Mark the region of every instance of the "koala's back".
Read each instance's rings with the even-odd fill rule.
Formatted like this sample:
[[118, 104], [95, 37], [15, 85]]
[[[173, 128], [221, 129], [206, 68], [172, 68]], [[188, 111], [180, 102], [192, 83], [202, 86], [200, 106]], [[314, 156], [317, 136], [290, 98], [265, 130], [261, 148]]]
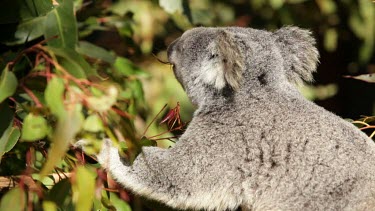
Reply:
[[[243, 206], [253, 210], [375, 210], [375, 161], [375, 145], [370, 139], [351, 124], [318, 106], [299, 97], [284, 97], [276, 93], [262, 93], [260, 98], [241, 99], [239, 103], [234, 101], [233, 106], [229, 105], [220, 109], [216, 108], [214, 112], [198, 113], [181, 139], [183, 147], [195, 162], [200, 162], [198, 171], [204, 171], [207, 175], [201, 179], [199, 185], [206, 186], [205, 182], [211, 182], [212, 186], [230, 184], [233, 188], [233, 195], [239, 194], [244, 196]], [[187, 149], [195, 145], [194, 149], [200, 148], [196, 155]], [[192, 175], [200, 175], [193, 172]], [[205, 180], [209, 178], [213, 181]]]

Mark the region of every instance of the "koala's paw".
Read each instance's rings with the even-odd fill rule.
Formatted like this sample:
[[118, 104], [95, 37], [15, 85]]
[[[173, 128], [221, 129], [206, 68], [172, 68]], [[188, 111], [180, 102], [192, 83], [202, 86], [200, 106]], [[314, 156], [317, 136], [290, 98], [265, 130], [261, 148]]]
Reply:
[[110, 165], [110, 163], [117, 159], [119, 159], [118, 149], [117, 148], [113, 146], [112, 141], [107, 138], [102, 140], [101, 148], [99, 153], [95, 152], [95, 150], [92, 150], [93, 145], [90, 141], [83, 139], [80, 140], [73, 144], [74, 147], [79, 148], [86, 153], [88, 153], [94, 155], [103, 168], [108, 168]]

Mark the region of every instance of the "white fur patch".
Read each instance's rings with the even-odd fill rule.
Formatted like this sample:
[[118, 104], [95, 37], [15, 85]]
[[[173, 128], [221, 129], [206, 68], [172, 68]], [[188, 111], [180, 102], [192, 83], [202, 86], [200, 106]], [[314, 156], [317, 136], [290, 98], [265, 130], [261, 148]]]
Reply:
[[217, 61], [205, 61], [202, 63], [202, 67], [201, 69], [202, 73], [199, 77], [201, 81], [205, 82], [205, 83], [213, 86], [218, 90], [222, 89], [226, 86], [226, 82], [224, 74], [224, 68], [221, 62], [216, 60]]

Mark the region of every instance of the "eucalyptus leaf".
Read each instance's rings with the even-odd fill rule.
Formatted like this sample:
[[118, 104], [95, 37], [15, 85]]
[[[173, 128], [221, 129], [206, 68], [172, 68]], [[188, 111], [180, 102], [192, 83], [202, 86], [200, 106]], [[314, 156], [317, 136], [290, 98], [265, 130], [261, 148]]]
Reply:
[[25, 193], [19, 186], [8, 191], [2, 198], [0, 204], [0, 210], [5, 211], [11, 210], [12, 211], [24, 211], [26, 203], [26, 195]]
[[38, 17], [27, 20], [22, 22], [18, 24], [13, 40], [11, 40], [7, 42], [5, 42], [5, 44], [10, 45], [14, 45], [23, 44], [29, 41], [31, 41], [37, 38], [42, 36], [43, 34], [44, 29], [43, 24], [45, 20], [44, 16], [40, 17]]
[[172, 14], [177, 12], [182, 13], [183, 9], [182, 0], [159, 0], [159, 5], [167, 12]]
[[57, 57], [57, 59], [63, 68], [68, 72], [74, 76], [78, 78], [85, 78], [90, 75], [97, 75], [97, 74], [85, 59], [73, 49], [64, 48], [46, 47], [46, 48], [49, 52], [50, 53]]
[[34, 113], [29, 113], [25, 118], [23, 122], [22, 133], [21, 139], [24, 141], [35, 141], [44, 138], [48, 133], [48, 128], [46, 119], [41, 116], [33, 114]]
[[[55, 130], [51, 138], [52, 144], [51, 148], [49, 150], [48, 154], [48, 158], [42, 169], [40, 174], [42, 178], [52, 171], [55, 165], [61, 160], [68, 148], [69, 144], [75, 137], [77, 133], [81, 130], [82, 122], [83, 122], [82, 105], [80, 104], [71, 104], [69, 110], [68, 108], [66, 114], [63, 119], [59, 119]], [[73, 101], [78, 99], [70, 99]]]
[[44, 23], [45, 30], [44, 31], [44, 35], [48, 42], [49, 46], [65, 48], [74, 49], [78, 41], [78, 37], [76, 21], [74, 14], [73, 7], [73, 0], [64, 0], [62, 1], [58, 1], [59, 5], [54, 9], [49, 12], [46, 16], [46, 19]]
[[44, 200], [42, 203], [43, 210], [53, 211], [57, 211], [57, 207], [55, 203], [51, 201]]
[[9, 151], [15, 146], [18, 141], [20, 137], [20, 129], [16, 127], [13, 126], [13, 121], [11, 121], [8, 128], [5, 131], [0, 138], [0, 161], [1, 159], [1, 158], [4, 154], [5, 153]]
[[66, 111], [65, 111], [63, 98], [64, 92], [65, 89], [63, 80], [57, 77], [53, 77], [49, 82], [45, 90], [45, 100], [51, 112], [55, 115], [60, 119], [62, 119], [65, 115]]
[[85, 211], [90, 211], [92, 207], [95, 193], [95, 174], [92, 170], [87, 168], [83, 166], [80, 166], [76, 168], [75, 182], [72, 187], [73, 187], [73, 196], [75, 199], [75, 204], [76, 210]]
[[103, 124], [102, 121], [98, 115], [94, 114], [93, 114], [89, 116], [85, 119], [83, 126], [83, 129], [90, 132], [99, 132], [104, 130]]
[[85, 41], [80, 41], [79, 44], [76, 49], [78, 53], [85, 55], [89, 57], [101, 60], [106, 62], [110, 64], [112, 64], [115, 62], [116, 58], [116, 56], [111, 53], [103, 48]]
[[87, 99], [86, 100], [90, 108], [91, 109], [95, 111], [102, 112], [108, 111], [112, 106], [116, 103], [117, 99], [119, 93], [117, 88], [114, 86], [109, 86], [106, 91], [106, 95], [98, 96], [100, 97], [93, 96], [87, 97]]
[[375, 75], [374, 73], [372, 74], [364, 74], [356, 76], [344, 76], [347, 78], [351, 78], [355, 79], [360, 80], [371, 83], [375, 83]]
[[335, 50], [336, 50], [337, 46], [338, 36], [337, 30], [333, 28], [326, 30], [324, 36], [324, 45], [327, 51], [331, 52]]
[[71, 195], [71, 184], [69, 179], [63, 179], [53, 186], [46, 196], [46, 200], [47, 200], [54, 203], [55, 205], [63, 210], [67, 210], [68, 207], [72, 206], [72, 201], [71, 201], [69, 196]]
[[17, 79], [13, 72], [9, 71], [9, 67], [7, 65], [3, 70], [0, 77], [0, 103], [2, 102], [7, 98], [13, 95], [15, 92], [18, 84]]
[[123, 200], [122, 200], [114, 193], [110, 193], [110, 199], [111, 203], [116, 209], [117, 210], [126, 211], [130, 211], [132, 210], [130, 206]]
[[134, 75], [141, 76], [149, 76], [149, 74], [137, 67], [129, 60], [125, 58], [121, 57], [117, 57], [115, 62], [114, 65], [114, 69], [120, 74], [126, 76], [130, 76]]

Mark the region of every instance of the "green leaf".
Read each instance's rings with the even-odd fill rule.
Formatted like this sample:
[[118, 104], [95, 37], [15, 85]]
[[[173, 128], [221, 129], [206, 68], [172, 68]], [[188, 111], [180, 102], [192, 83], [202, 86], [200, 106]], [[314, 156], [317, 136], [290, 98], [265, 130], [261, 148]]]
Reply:
[[52, 55], [57, 56], [57, 59], [61, 65], [64, 69], [75, 77], [78, 78], [86, 78], [86, 76], [94, 75], [98, 75], [97, 74], [93, 68], [89, 65], [83, 57], [74, 50], [72, 49], [66, 49], [50, 47], [47, 47], [48, 52]]
[[102, 121], [98, 115], [94, 114], [89, 116], [88, 116], [84, 122], [83, 127], [84, 130], [91, 132], [99, 132], [104, 130], [103, 124]]
[[93, 201], [95, 193], [95, 174], [92, 170], [87, 168], [83, 166], [78, 166], [76, 172], [76, 178], [75, 182], [72, 187], [73, 187], [73, 197], [75, 200], [75, 204], [76, 210], [85, 211], [90, 211], [93, 204]]
[[[69, 180], [70, 179], [62, 179], [62, 180], [57, 183], [58, 184], [53, 185], [52, 189], [49, 191], [47, 197], [46, 195], [46, 200], [53, 202], [56, 206], [60, 208], [64, 208], [68, 207], [72, 205], [71, 203], [72, 203], [70, 199], [71, 197], [71, 184]], [[63, 209], [61, 210], [65, 210], [67, 209]]]
[[23, 44], [27, 42], [27, 41], [31, 41], [43, 35], [43, 31], [44, 29], [43, 24], [45, 20], [45, 19], [44, 15], [43, 17], [39, 17], [30, 19], [22, 22], [18, 24], [13, 40], [6, 42], [5, 43], [5, 44], [10, 45], [14, 45]]
[[105, 49], [98, 46], [85, 41], [80, 41], [79, 44], [76, 49], [78, 53], [85, 55], [89, 57], [101, 60], [106, 62], [110, 64], [112, 64], [115, 62], [116, 58], [115, 56]]
[[332, 28], [325, 30], [324, 41], [324, 45], [327, 51], [331, 52], [335, 50], [336, 50], [338, 37], [338, 33], [337, 33], [336, 29]]
[[117, 209], [115, 210], [126, 211], [131, 211], [131, 207], [124, 201], [119, 198], [115, 193], [110, 193], [110, 198], [111, 204]]
[[17, 187], [8, 191], [2, 198], [0, 205], [0, 210], [4, 210], [4, 211], [8, 210], [17, 211], [24, 211], [26, 202], [26, 195], [24, 191], [21, 188]]
[[33, 113], [29, 113], [25, 118], [23, 122], [22, 133], [21, 139], [24, 141], [35, 141], [44, 138], [48, 133], [48, 128], [46, 119], [41, 116], [35, 115]]
[[[52, 137], [52, 145], [48, 153], [48, 159], [44, 165], [42, 170], [40, 174], [42, 178], [52, 171], [55, 165], [61, 160], [65, 153], [68, 148], [70, 142], [74, 139], [76, 135], [80, 130], [83, 122], [82, 105], [80, 104], [71, 104], [69, 109], [67, 111], [65, 116], [61, 119], [59, 119], [56, 128]], [[75, 99], [70, 99], [73, 101]]]
[[270, 0], [270, 4], [273, 9], [277, 10], [281, 8], [284, 4], [284, 0]]
[[359, 80], [360, 80], [371, 83], [375, 83], [375, 75], [374, 73], [372, 74], [364, 74], [356, 76], [345, 76], [343, 77], [349, 78], [353, 78]]
[[182, 13], [183, 9], [182, 0], [159, 0], [159, 5], [167, 12], [171, 14], [176, 13]]
[[44, 35], [47, 40], [49, 46], [57, 47], [74, 49], [77, 43], [78, 39], [77, 27], [73, 9], [73, 0], [64, 0], [62, 1], [58, 1], [59, 5], [54, 9], [47, 14], [44, 26], [45, 26]]
[[115, 71], [124, 76], [130, 76], [134, 75], [141, 76], [148, 76], [150, 75], [134, 65], [131, 61], [125, 58], [121, 57], [117, 57], [115, 63], [114, 62], [114, 67]]
[[140, 80], [133, 80], [131, 81], [127, 81], [129, 82], [125, 85], [131, 90], [132, 90], [132, 97], [138, 101], [141, 102], [145, 101], [144, 100], [144, 95], [143, 88], [142, 84]]
[[16, 127], [13, 126], [13, 121], [11, 121], [8, 128], [5, 131], [0, 138], [0, 161], [1, 159], [1, 158], [5, 153], [9, 151], [15, 146], [18, 141], [20, 137], [20, 129]]
[[13, 95], [15, 92], [18, 84], [17, 79], [13, 72], [9, 71], [9, 69], [8, 65], [7, 65], [2, 72], [0, 78], [0, 103], [2, 102], [7, 98]]
[[334, 14], [336, 12], [337, 8], [336, 3], [332, 0], [326, 0], [324, 1], [320, 1], [318, 4], [318, 5], [320, 8], [321, 12], [325, 15]]
[[100, 97], [93, 96], [87, 97], [87, 99], [86, 100], [90, 108], [91, 109], [95, 111], [102, 112], [108, 111], [112, 106], [116, 103], [118, 95], [118, 90], [115, 86], [111, 86], [107, 88], [105, 95], [99, 96]]
[[62, 119], [64, 115], [65, 117], [66, 112], [64, 106], [64, 102], [63, 98], [64, 92], [65, 89], [63, 80], [57, 77], [53, 77], [49, 82], [45, 90], [45, 100], [51, 112], [55, 115], [60, 119]]
[[53, 211], [57, 211], [57, 207], [55, 203], [51, 201], [44, 200], [42, 203], [43, 210]]
[[21, 0], [16, 0], [20, 5], [20, 15], [23, 21], [24, 20], [25, 20], [36, 17], [44, 16], [50, 11], [54, 8], [52, 4], [52, 1], [40, 0], [31, 0], [27, 1]]

